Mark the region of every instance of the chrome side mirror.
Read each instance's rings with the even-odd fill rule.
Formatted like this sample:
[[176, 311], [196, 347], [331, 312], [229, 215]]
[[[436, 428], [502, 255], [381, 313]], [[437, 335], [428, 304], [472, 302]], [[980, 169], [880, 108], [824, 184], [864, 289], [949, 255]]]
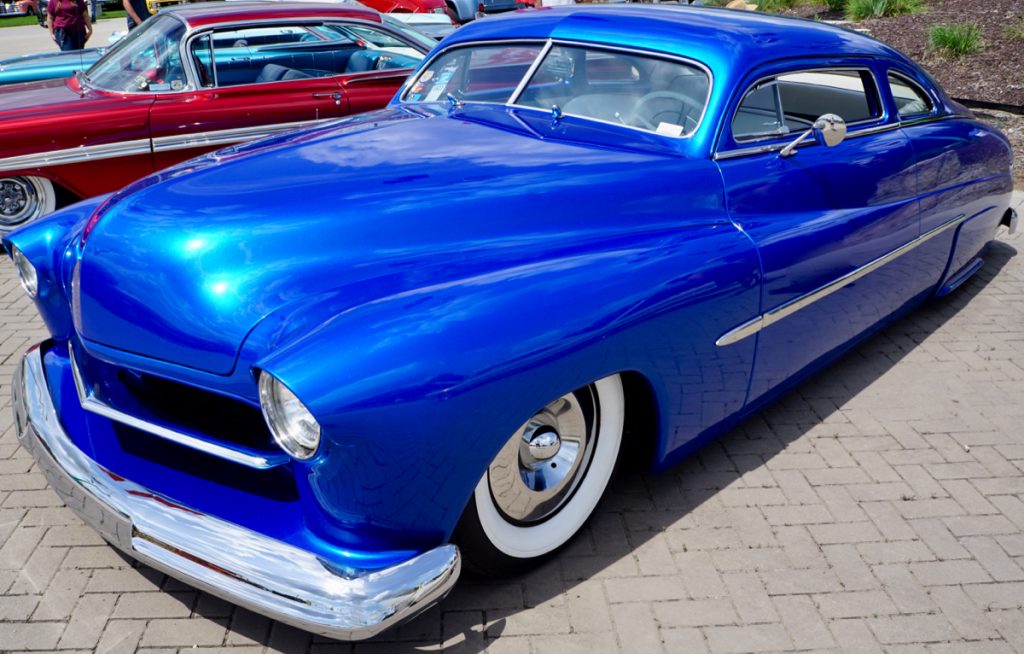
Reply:
[[839, 145], [845, 138], [847, 134], [847, 127], [844, 119], [836, 114], [824, 114], [816, 120], [812, 127], [780, 151], [780, 157], [788, 157], [796, 154], [796, 148], [804, 141], [815, 133], [819, 134], [827, 147], [833, 147]]

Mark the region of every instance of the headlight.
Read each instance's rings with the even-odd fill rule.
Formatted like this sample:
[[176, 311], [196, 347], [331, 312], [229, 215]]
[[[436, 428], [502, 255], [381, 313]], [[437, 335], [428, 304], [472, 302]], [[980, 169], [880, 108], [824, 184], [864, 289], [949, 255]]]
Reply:
[[34, 298], [38, 291], [38, 279], [36, 271], [32, 264], [16, 246], [12, 246], [11, 253], [12, 259], [17, 271], [20, 283], [30, 298]]
[[259, 392], [262, 412], [276, 442], [289, 454], [297, 459], [310, 459], [319, 447], [321, 429], [313, 416], [298, 398], [283, 384], [264, 370], [259, 376]]

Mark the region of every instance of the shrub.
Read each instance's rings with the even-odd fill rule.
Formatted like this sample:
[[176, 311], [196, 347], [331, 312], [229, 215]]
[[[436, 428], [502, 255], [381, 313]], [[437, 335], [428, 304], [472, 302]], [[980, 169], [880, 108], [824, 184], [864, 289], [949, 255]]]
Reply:
[[847, 0], [846, 5], [847, 17], [852, 20], [862, 20], [867, 18], [888, 17], [918, 12], [924, 8], [923, 0]]
[[956, 24], [938, 24], [931, 27], [929, 31], [929, 42], [931, 47], [951, 57], [961, 57], [978, 51], [981, 46], [981, 29], [977, 23], [968, 22]]
[[1012, 23], [1006, 27], [1006, 33], [1009, 38], [1016, 40], [1024, 40], [1024, 18], [1020, 18], [1016, 22]]
[[841, 11], [845, 9], [847, 4], [847, 0], [825, 0], [825, 3], [829, 11]]
[[799, 3], [799, 0], [750, 0], [757, 4], [759, 10], [770, 12], [793, 7]]

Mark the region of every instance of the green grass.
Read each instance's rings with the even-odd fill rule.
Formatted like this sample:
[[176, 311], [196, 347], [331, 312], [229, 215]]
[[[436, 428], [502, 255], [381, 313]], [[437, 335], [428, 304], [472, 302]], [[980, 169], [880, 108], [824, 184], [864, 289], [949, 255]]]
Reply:
[[1019, 18], [1016, 22], [1012, 23], [1006, 27], [1006, 34], [1011, 39], [1024, 41], [1024, 18]]
[[34, 16], [18, 16], [14, 17], [8, 17], [0, 18], [0, 28], [9, 27], [38, 24], [38, 19]]
[[759, 10], [768, 12], [791, 8], [799, 4], [801, 0], [750, 0], [758, 5]]
[[974, 53], [981, 49], [982, 42], [981, 37], [981, 28], [977, 23], [969, 22], [955, 24], [938, 24], [931, 27], [929, 31], [929, 43], [931, 47], [949, 57], [958, 58]]
[[897, 16], [921, 11], [924, 7], [924, 0], [847, 0], [846, 5], [847, 17], [851, 20], [861, 20], [869, 18], [888, 17]]
[[[20, 16], [18, 17], [10, 17], [0, 18], [0, 28], [9, 27], [39, 24], [35, 16]], [[126, 12], [122, 9], [105, 11], [104, 9], [101, 20], [112, 18], [125, 18]]]

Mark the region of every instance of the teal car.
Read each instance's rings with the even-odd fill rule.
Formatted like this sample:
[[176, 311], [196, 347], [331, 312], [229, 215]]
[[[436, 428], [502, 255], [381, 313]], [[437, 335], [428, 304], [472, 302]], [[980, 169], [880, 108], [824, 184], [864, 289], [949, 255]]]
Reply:
[[[10, 84], [38, 81], [50, 79], [61, 79], [73, 76], [78, 72], [85, 72], [109, 50], [109, 46], [66, 52], [51, 52], [26, 55], [0, 60], [0, 86]], [[382, 16], [383, 22], [428, 48], [432, 47], [433, 39], [401, 21], [388, 16]], [[308, 34], [299, 35], [302, 42], [317, 41], [332, 41], [340, 37], [323, 28], [309, 30]], [[421, 55], [410, 50], [404, 54], [412, 55], [416, 61], [396, 60], [391, 67], [410, 66], [420, 59]], [[251, 53], [246, 51], [239, 56], [247, 56]], [[282, 45], [278, 43], [267, 43], [262, 45]], [[352, 35], [340, 35], [347, 38]], [[395, 46], [390, 42], [387, 46]]]
[[0, 60], [0, 85], [71, 77], [77, 72], [86, 70], [102, 56], [107, 48], [104, 47], [65, 52], [54, 52], [26, 55]]

